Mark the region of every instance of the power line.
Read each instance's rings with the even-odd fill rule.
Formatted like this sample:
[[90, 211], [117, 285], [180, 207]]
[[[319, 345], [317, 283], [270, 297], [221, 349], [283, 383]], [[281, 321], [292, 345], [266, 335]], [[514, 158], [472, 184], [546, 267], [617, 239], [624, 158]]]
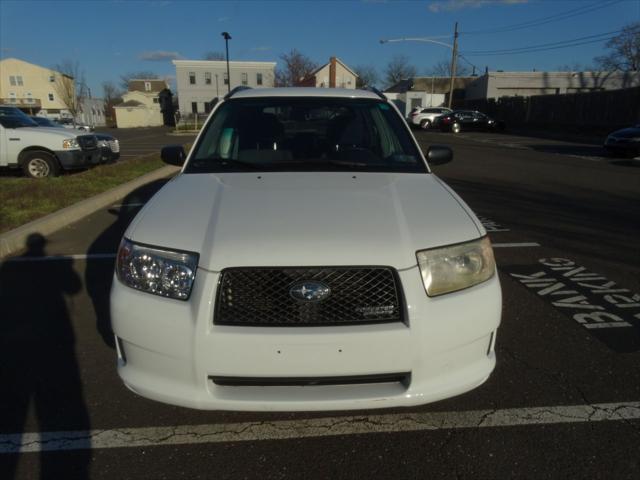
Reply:
[[[476, 56], [481, 55], [498, 55], [522, 53], [526, 53], [536, 51], [552, 50], [572, 46], [599, 42], [613, 38], [628, 29], [623, 29], [571, 39], [561, 41], [515, 48], [494, 50], [478, 51], [464, 51], [466, 55]], [[640, 27], [636, 29], [631, 29], [631, 31], [640, 33]]]
[[508, 32], [542, 25], [571, 18], [598, 10], [620, 2], [623, 0], [611, 0], [604, 3], [600, 2], [572, 9], [553, 15], [533, 20], [491, 29], [470, 31], [464, 31], [460, 33], [466, 35], [481, 34], [488, 34]]

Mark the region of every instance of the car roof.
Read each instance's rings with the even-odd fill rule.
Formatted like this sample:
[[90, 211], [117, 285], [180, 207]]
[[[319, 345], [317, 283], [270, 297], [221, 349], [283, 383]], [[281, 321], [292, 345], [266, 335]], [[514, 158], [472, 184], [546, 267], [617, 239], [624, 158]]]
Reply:
[[286, 87], [284, 88], [251, 88], [239, 91], [232, 95], [231, 99], [242, 98], [279, 97], [326, 97], [351, 98], [374, 99], [380, 100], [380, 97], [375, 93], [370, 91], [355, 89], [333, 88], [297, 87]]

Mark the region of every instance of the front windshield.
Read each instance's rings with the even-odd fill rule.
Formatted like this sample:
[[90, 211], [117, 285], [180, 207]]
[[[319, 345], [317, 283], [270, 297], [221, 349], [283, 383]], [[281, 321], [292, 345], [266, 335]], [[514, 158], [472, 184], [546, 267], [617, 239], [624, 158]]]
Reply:
[[252, 170], [273, 171], [345, 171], [426, 172], [426, 167], [402, 120], [387, 102], [367, 99], [335, 98], [304, 98], [274, 97], [270, 98], [233, 99], [220, 106], [207, 126], [184, 172], [189, 173], [243, 171]]
[[12, 107], [7, 107], [5, 108], [0, 108], [0, 123], [3, 127], [8, 128], [35, 127], [39, 125], [35, 122], [27, 115], [20, 110], [16, 108]]

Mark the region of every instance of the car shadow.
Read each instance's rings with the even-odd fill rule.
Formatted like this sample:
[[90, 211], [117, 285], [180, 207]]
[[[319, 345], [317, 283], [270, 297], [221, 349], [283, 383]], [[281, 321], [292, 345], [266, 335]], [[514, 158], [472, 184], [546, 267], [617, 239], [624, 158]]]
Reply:
[[142, 207], [169, 179], [162, 179], [147, 184], [135, 190], [129, 194], [116, 206], [108, 210], [115, 218], [114, 222], [99, 234], [88, 249], [85, 276], [86, 288], [93, 305], [96, 321], [96, 328], [106, 345], [114, 349], [115, 345], [111, 323], [111, 318], [109, 298], [114, 273], [115, 257], [104, 258], [104, 254], [115, 254], [122, 238], [129, 224]]
[[[4, 260], [0, 265], [0, 304], [2, 308], [2, 319], [0, 323], [0, 383], [2, 390], [0, 397], [0, 433], [14, 435], [14, 446], [21, 443], [25, 432], [76, 431], [90, 431], [90, 420], [83, 394], [83, 389], [76, 354], [76, 339], [67, 304], [68, 298], [78, 294], [82, 288], [81, 277], [73, 270], [73, 259], [64, 257], [47, 258], [46, 240], [41, 234], [30, 234], [26, 242], [26, 254]], [[65, 461], [58, 452], [40, 452], [40, 479], [88, 478], [91, 459], [90, 440], [87, 436], [85, 447], [73, 452], [73, 462]], [[4, 479], [13, 479], [21, 456], [5, 441], [0, 447], [0, 476]]]

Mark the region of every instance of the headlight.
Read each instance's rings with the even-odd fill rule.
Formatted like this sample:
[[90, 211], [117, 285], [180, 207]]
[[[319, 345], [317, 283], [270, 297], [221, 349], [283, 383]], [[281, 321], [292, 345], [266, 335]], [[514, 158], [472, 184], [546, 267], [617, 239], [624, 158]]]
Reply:
[[73, 139], [67, 139], [63, 140], [63, 149], [75, 149], [80, 148], [76, 138], [71, 138]]
[[436, 296], [470, 287], [490, 279], [495, 274], [495, 262], [491, 245], [487, 236], [474, 241], [440, 248], [420, 251], [416, 254], [425, 290], [429, 296]]
[[190, 295], [196, 272], [198, 260], [198, 253], [179, 252], [139, 245], [123, 238], [118, 251], [117, 258], [116, 273], [119, 280], [129, 287], [157, 295], [183, 300], [187, 300]]

